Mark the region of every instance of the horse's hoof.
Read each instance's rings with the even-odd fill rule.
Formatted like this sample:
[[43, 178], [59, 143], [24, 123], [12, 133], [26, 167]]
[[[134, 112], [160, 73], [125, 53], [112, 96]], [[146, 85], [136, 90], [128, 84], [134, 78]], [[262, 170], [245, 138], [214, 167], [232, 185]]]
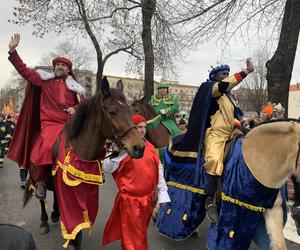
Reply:
[[41, 224], [40, 229], [40, 234], [48, 234], [50, 231], [50, 227], [48, 223], [46, 224]]
[[73, 249], [76, 250], [81, 250], [81, 246], [79, 245], [72, 245]]
[[76, 238], [75, 239], [70, 241], [70, 245], [72, 246], [74, 250], [81, 250], [82, 234], [81, 230], [76, 236]]
[[60, 218], [60, 214], [55, 212], [52, 212], [51, 215], [51, 221], [54, 223], [58, 223]]

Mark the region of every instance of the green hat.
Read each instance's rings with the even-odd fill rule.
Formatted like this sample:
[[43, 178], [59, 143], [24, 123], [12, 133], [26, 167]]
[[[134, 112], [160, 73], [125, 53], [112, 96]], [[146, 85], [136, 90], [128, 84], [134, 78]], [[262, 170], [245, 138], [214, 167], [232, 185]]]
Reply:
[[157, 87], [157, 89], [166, 88], [168, 89], [169, 87], [170, 86], [166, 83], [160, 83]]

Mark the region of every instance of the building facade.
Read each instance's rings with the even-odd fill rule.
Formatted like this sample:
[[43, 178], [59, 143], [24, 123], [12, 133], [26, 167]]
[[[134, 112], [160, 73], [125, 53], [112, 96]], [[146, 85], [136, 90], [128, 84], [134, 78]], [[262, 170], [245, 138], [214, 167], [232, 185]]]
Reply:
[[[161, 81], [169, 84], [169, 93], [177, 98], [181, 105], [180, 110], [183, 110], [189, 113], [196, 93], [198, 89], [198, 86], [186, 85], [176, 83], [178, 82], [173, 82], [165, 80]], [[142, 79], [113, 76], [107, 76], [108, 81], [111, 83], [112, 87], [115, 87], [117, 82], [120, 80], [124, 83], [124, 93], [127, 98], [129, 102], [132, 102], [134, 98], [139, 99], [144, 96], [144, 80]], [[157, 92], [156, 87], [160, 82], [155, 82], [155, 87], [154, 91]], [[97, 84], [92, 84], [95, 86]]]
[[[111, 86], [111, 87], [115, 87], [118, 81], [121, 80], [124, 86], [124, 93], [129, 103], [130, 103], [135, 99], [141, 99], [144, 95], [144, 79], [133, 78], [114, 76], [107, 75], [107, 78]], [[186, 85], [178, 84], [178, 82], [164, 81], [162, 82], [170, 84], [169, 93], [175, 96], [179, 101], [181, 105], [180, 110], [190, 112], [194, 97], [198, 89], [198, 86]], [[96, 75], [92, 71], [82, 70], [78, 70], [74, 72], [78, 81], [86, 90], [86, 96], [87, 98], [91, 96], [96, 93]], [[14, 98], [15, 108], [17, 112], [19, 112], [25, 93], [26, 87], [26, 83], [24, 79], [20, 80], [19, 87], [14, 90], [17, 92], [17, 98]], [[44, 70], [50, 72], [53, 70], [52, 67], [46, 66], [38, 66], [34, 68]], [[161, 82], [155, 82], [155, 93], [157, 93], [156, 86]]]
[[289, 94], [289, 99], [288, 116], [290, 118], [294, 118], [298, 119], [300, 116], [300, 83], [294, 83], [290, 85]]

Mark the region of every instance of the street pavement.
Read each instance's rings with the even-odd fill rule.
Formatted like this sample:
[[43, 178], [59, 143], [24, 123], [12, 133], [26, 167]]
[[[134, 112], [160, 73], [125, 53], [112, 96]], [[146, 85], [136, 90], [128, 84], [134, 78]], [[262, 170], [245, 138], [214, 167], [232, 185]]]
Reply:
[[[50, 230], [49, 234], [44, 235], [39, 233], [40, 217], [40, 207], [39, 203], [34, 197], [24, 209], [22, 209], [22, 198], [23, 192], [20, 187], [19, 170], [17, 165], [6, 158], [4, 168], [0, 170], [0, 223], [9, 223], [21, 226], [31, 233], [35, 241], [38, 250], [57, 250], [62, 249], [64, 242], [61, 237], [59, 224], [53, 224], [49, 218]], [[100, 188], [99, 201], [99, 209], [98, 216], [90, 236], [86, 231], [83, 235], [82, 250], [89, 250], [100, 249], [107, 250], [116, 250], [120, 249], [120, 242], [118, 241], [112, 243], [105, 247], [101, 245], [104, 227], [112, 209], [115, 197], [117, 192], [114, 181], [111, 176], [106, 176], [106, 183]], [[155, 229], [155, 225], [151, 222], [148, 231], [148, 236], [149, 250], [198, 250], [207, 249], [205, 245], [205, 237], [209, 225], [206, 220], [201, 226], [201, 238], [190, 237], [183, 241], [178, 241], [172, 240], [162, 235]], [[47, 211], [49, 217], [52, 210], [52, 193], [48, 191], [47, 195], [48, 207]], [[288, 239], [300, 242], [300, 237], [292, 232], [295, 229], [291, 228], [288, 234]], [[288, 248], [290, 250], [300, 249], [300, 245], [287, 240]], [[250, 250], [259, 249], [253, 244]], [[0, 247], [1, 250], [1, 242]]]

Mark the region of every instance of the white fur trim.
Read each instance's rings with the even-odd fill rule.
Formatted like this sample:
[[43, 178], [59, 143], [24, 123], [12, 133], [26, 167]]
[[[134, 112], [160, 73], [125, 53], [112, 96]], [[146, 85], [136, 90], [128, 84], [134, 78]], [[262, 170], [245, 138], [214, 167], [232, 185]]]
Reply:
[[[70, 90], [79, 94], [85, 94], [85, 90], [70, 74], [66, 79], [66, 84], [69, 90]], [[42, 80], [48, 80], [56, 78], [54, 72], [48, 72], [40, 69], [35, 71], [38, 73]]]
[[39, 69], [35, 71], [39, 74], [39, 75], [42, 80], [49, 80], [55, 78], [55, 76], [54, 72], [49, 72]]
[[69, 75], [66, 80], [66, 84], [69, 90], [73, 91], [79, 94], [85, 94], [85, 89], [70, 75]]

